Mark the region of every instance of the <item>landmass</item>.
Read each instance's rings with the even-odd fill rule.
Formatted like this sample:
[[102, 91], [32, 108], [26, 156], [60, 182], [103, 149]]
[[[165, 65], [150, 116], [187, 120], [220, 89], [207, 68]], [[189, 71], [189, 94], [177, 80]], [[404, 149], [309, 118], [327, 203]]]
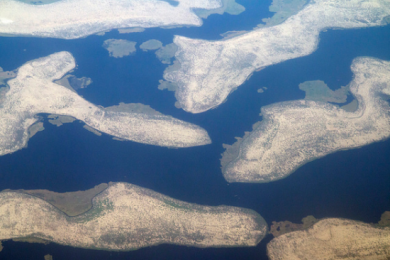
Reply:
[[238, 15], [245, 11], [247, 9], [241, 5], [237, 3], [236, 4], [236, 0], [221, 0], [222, 4], [222, 6], [215, 9], [210, 10], [208, 9], [198, 9], [194, 12], [200, 17], [205, 19], [212, 14], [218, 14], [223, 15], [221, 14], [227, 13], [231, 15]]
[[162, 47], [155, 52], [157, 58], [164, 64], [171, 64], [171, 59], [174, 57], [177, 50], [178, 49], [176, 45], [172, 43]]
[[119, 58], [130, 55], [136, 52], [136, 50], [135, 46], [137, 42], [129, 41], [121, 39], [108, 39], [104, 41], [103, 46], [108, 51], [110, 56], [117, 58]]
[[242, 208], [225, 206], [216, 206], [212, 207], [183, 202], [147, 189], [126, 183], [110, 183], [108, 187], [92, 199], [92, 209], [76, 216], [69, 216], [48, 202], [38, 197], [24, 193], [9, 191], [0, 193], [0, 240], [6, 240], [14, 238], [33, 237], [68, 246], [94, 249], [124, 251], [137, 249], [166, 243], [190, 246], [203, 247], [255, 246], [263, 239], [267, 232], [267, 225], [263, 218], [254, 211]]
[[114, 29], [163, 27], [186, 26], [202, 26], [202, 20], [195, 14], [194, 9], [214, 10], [222, 7], [222, 2], [218, 0], [177, 0], [177, 5], [172, 5], [166, 1], [154, 0], [149, 1], [141, 0], [70, 0], [60, 1], [45, 5], [32, 5], [13, 0], [1, 0], [0, 5], [0, 34], [20, 36], [47, 37], [66, 39], [75, 39]]
[[177, 85], [175, 96], [184, 111], [194, 113], [200, 113], [216, 107], [223, 103], [229, 94], [246, 81], [252, 73], [264, 67], [311, 54], [318, 46], [320, 32], [332, 28], [344, 29], [372, 27], [385, 25], [389, 23], [390, 9], [390, 0], [366, 0], [362, 1], [352, 0], [316, 0], [308, 3], [301, 11], [285, 20], [282, 24], [260, 28], [228, 39], [217, 41], [211, 41], [175, 36], [173, 42], [178, 48], [174, 60], [179, 64], [179, 68], [167, 68], [164, 73], [164, 79]]
[[144, 51], [154, 50], [158, 49], [162, 47], [162, 42], [158, 40], [152, 39], [145, 42], [144, 42], [140, 45], [140, 49], [142, 49]]
[[52, 255], [48, 254], [44, 256], [44, 259], [47, 260], [53, 260], [53, 259]]
[[[267, 244], [267, 253], [269, 258], [275, 260], [358, 260], [362, 259], [375, 260], [383, 260], [390, 259], [390, 224], [383, 227], [378, 225], [368, 224], [362, 222], [337, 218], [329, 218], [318, 220], [312, 220], [313, 216], [310, 216], [310, 224], [294, 224], [290, 222], [274, 222], [270, 231], [276, 237]], [[282, 229], [284, 224], [288, 228], [279, 233], [275, 230], [278, 225]], [[386, 212], [382, 215], [390, 216], [390, 212]]]
[[258, 93], [262, 93], [267, 90], [267, 87], [261, 87], [263, 88], [259, 88], [257, 91]]
[[235, 144], [231, 146], [225, 144], [227, 150], [222, 156], [221, 162], [223, 175], [228, 182], [269, 182], [284, 178], [306, 163], [337, 151], [356, 148], [378, 141], [387, 139], [390, 135], [390, 106], [383, 96], [390, 95], [390, 62], [365, 57], [355, 58], [351, 66], [354, 77], [348, 88], [358, 102], [358, 108], [352, 112], [348, 112], [332, 104], [307, 100], [290, 101], [277, 103], [262, 107], [261, 112], [263, 120], [255, 125], [252, 132], [247, 134]]
[[272, 26], [280, 24], [290, 17], [296, 14], [303, 9], [305, 5], [310, 1], [308, 0], [273, 0], [269, 8], [269, 11], [274, 13], [273, 17], [261, 19], [265, 24], [259, 24], [256, 28], [260, 28], [268, 26]]
[[190, 147], [212, 143], [206, 131], [198, 126], [165, 115], [115, 111], [99, 107], [85, 100], [75, 92], [53, 82], [59, 79], [75, 67], [75, 60], [69, 52], [59, 52], [27, 63], [19, 68], [16, 77], [7, 81], [9, 89], [1, 99], [0, 114], [0, 155], [11, 153], [25, 147], [29, 138], [29, 128], [39, 122], [38, 114], [43, 113], [55, 115], [72, 117], [101, 132], [106, 133], [115, 137], [136, 142], [167, 147]]

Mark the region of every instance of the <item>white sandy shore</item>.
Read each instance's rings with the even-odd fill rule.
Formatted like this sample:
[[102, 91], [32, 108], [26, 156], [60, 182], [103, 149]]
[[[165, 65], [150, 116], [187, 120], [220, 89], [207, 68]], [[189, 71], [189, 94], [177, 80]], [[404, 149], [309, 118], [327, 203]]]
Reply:
[[390, 63], [372, 58], [361, 57], [354, 60], [351, 67], [355, 79], [349, 85], [351, 93], [357, 98], [359, 104], [357, 110], [353, 112], [347, 112], [331, 104], [315, 101], [300, 100], [273, 104], [262, 108], [263, 120], [256, 129], [243, 138], [239, 146], [239, 154], [223, 168], [223, 173], [226, 180], [230, 182], [266, 182], [280, 179], [289, 175], [302, 165], [310, 161], [340, 150], [356, 148], [388, 138], [390, 134], [390, 104], [382, 98], [381, 94], [390, 95]]
[[13, 0], [0, 0], [0, 33], [19, 36], [49, 37], [67, 39], [73, 39], [113, 29], [138, 27], [143, 28], [187, 25], [188, 26], [200, 26], [203, 22], [192, 10], [193, 8], [210, 9], [215, 9], [222, 6], [221, 0], [174, 0], [180, 3], [175, 7], [164, 1], [152, 0], [64, 0], [44, 5], [32, 5]]
[[134, 250], [143, 247], [166, 243], [200, 247], [255, 246], [267, 234], [267, 225], [263, 218], [254, 211], [241, 208], [224, 206], [212, 207], [198, 205], [179, 201], [147, 189], [125, 183], [112, 183], [109, 187], [93, 199], [93, 209], [74, 217], [69, 217], [50, 204], [39, 198], [26, 194], [14, 192], [0, 192], [0, 240], [24, 237], [34, 237], [69, 246], [108, 250]]
[[70, 116], [82, 121], [89, 126], [97, 130], [116, 137], [136, 142], [169, 147], [188, 147], [209, 144], [211, 141], [206, 131], [198, 126], [164, 115], [154, 115], [138, 113], [120, 112], [115, 112], [98, 107], [82, 98], [76, 93], [64, 87], [53, 82], [61, 77], [69, 71], [75, 68], [75, 60], [69, 52], [59, 52], [46, 57], [34, 60], [25, 64], [18, 69], [17, 77], [8, 81], [9, 90], [2, 99], [0, 110], [0, 155], [11, 153], [24, 147], [27, 143], [29, 137], [28, 132], [29, 127], [37, 121], [36, 114], [44, 113]]
[[193, 113], [200, 113], [219, 106], [233, 90], [245, 82], [248, 77], [256, 70], [263, 67], [310, 54], [317, 48], [320, 31], [331, 28], [360, 28], [384, 25], [390, 13], [390, 0], [313, 0], [305, 8], [279, 25], [258, 29], [230, 39], [219, 41], [211, 41], [192, 39], [176, 36], [173, 41], [178, 47], [176, 58], [181, 67], [177, 70], [166, 71], [163, 75], [165, 79], [178, 85], [175, 95], [183, 110]]

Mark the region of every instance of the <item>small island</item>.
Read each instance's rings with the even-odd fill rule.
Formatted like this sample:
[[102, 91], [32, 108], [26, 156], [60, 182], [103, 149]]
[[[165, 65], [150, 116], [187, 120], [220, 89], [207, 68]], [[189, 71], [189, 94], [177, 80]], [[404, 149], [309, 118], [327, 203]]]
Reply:
[[145, 42], [144, 42], [140, 45], [140, 49], [142, 49], [144, 51], [155, 50], [161, 48], [162, 48], [162, 42], [158, 40], [152, 39]]
[[354, 59], [351, 67], [354, 77], [348, 88], [358, 102], [357, 109], [352, 112], [328, 103], [306, 100], [289, 101], [277, 103], [262, 107], [261, 112], [263, 120], [255, 124], [251, 133], [247, 132], [243, 138], [237, 138], [237, 142], [232, 145], [224, 145], [225, 151], [222, 155], [221, 163], [223, 175], [228, 182], [269, 182], [284, 178], [306, 163], [337, 151], [356, 148], [378, 141], [386, 140], [390, 135], [390, 106], [385, 97], [390, 95], [390, 62], [364, 57]]
[[383, 260], [390, 259], [390, 224], [389, 220], [390, 212], [388, 211], [382, 214], [381, 221], [377, 224], [369, 224], [357, 221], [337, 218], [329, 218], [317, 220], [311, 215], [302, 220], [303, 224], [295, 224], [287, 221], [283, 222], [273, 222], [271, 232], [275, 238], [267, 244], [267, 253], [269, 258], [275, 260], [377, 260]]
[[108, 39], [104, 41], [103, 46], [108, 51], [110, 56], [116, 58], [120, 58], [126, 56], [128, 56], [136, 52], [136, 50], [135, 46], [137, 42], [127, 41], [129, 40], [118, 39], [120, 40], [114, 39]]
[[[28, 62], [18, 69], [16, 77], [6, 81], [9, 89], [0, 97], [0, 118], [4, 121], [0, 122], [0, 155], [12, 153], [26, 146], [32, 130], [31, 136], [36, 132], [42, 130], [42, 126], [36, 125], [39, 121], [37, 114], [43, 113], [52, 115], [49, 120], [57, 125], [77, 119], [97, 131], [111, 135], [119, 139], [154, 145], [169, 147], [189, 147], [209, 144], [211, 141], [206, 131], [198, 126], [162, 114], [141, 104], [123, 104], [107, 108], [97, 106], [85, 100], [74, 91], [53, 82], [60, 79], [68, 72], [75, 68], [75, 60], [69, 52], [60, 52]], [[34, 130], [30, 128], [34, 126]]]
[[[48, 191], [32, 191], [28, 194], [23, 191], [6, 191], [0, 192], [0, 240], [5, 240], [17, 238], [35, 238], [68, 246], [94, 249], [122, 251], [135, 250], [144, 247], [162, 244], [173, 244], [200, 247], [256, 246], [265, 236], [267, 232], [267, 225], [264, 219], [254, 211], [242, 208], [225, 206], [216, 206], [212, 207], [183, 202], [147, 189], [126, 183], [110, 183], [106, 185], [101, 185], [87, 195], [100, 191], [92, 200], [92, 207], [87, 211], [75, 216], [70, 216], [57, 207], [64, 205], [67, 212], [67, 202], [72, 203], [79, 199], [83, 200], [81, 195], [66, 194], [62, 196]], [[86, 210], [85, 203], [79, 202], [79, 208]], [[68, 213], [73, 213], [73, 208], [69, 207]], [[49, 202], [53, 201], [54, 205]]]

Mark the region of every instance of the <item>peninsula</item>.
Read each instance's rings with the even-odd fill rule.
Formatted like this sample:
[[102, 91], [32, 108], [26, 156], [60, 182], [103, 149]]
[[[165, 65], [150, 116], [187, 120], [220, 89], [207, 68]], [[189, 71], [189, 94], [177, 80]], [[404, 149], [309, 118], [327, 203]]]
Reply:
[[164, 75], [164, 79], [177, 85], [175, 96], [183, 110], [193, 113], [201, 113], [218, 106], [226, 99], [229, 94], [246, 81], [251, 74], [261, 68], [288, 60], [308, 55], [315, 51], [318, 45], [320, 32], [327, 29], [336, 28], [361, 28], [385, 25], [389, 22], [390, 0], [314, 0], [303, 6], [303, 9], [279, 25], [267, 26], [227, 39], [219, 41], [209, 41], [176, 36], [173, 42], [177, 45], [178, 49], [175, 55], [177, 67], [166, 68]]
[[[88, 126], [94, 129], [121, 139], [148, 144], [169, 147], [188, 147], [209, 144], [211, 141], [206, 131], [198, 126], [159, 113], [153, 110], [148, 110], [143, 106], [132, 106], [120, 105], [123, 110], [108, 108], [106, 109], [95, 105], [85, 100], [72, 90], [53, 82], [63, 77], [65, 73], [75, 68], [75, 60], [69, 52], [59, 52], [27, 63], [20, 67], [15, 78], [7, 81], [9, 89], [1, 98], [0, 115], [0, 155], [11, 153], [25, 147], [29, 138], [29, 128], [39, 120], [35, 116], [40, 113], [72, 117], [83, 122]], [[130, 109], [141, 108], [140, 112], [130, 111]]]
[[350, 91], [358, 101], [358, 107], [354, 112], [349, 112], [329, 103], [306, 100], [301, 100], [277, 103], [261, 108], [262, 121], [254, 125], [254, 130], [250, 133], [246, 132], [244, 138], [237, 138], [237, 142], [231, 146], [225, 145], [226, 150], [223, 154], [221, 161], [223, 175], [228, 182], [265, 182], [274, 181], [288, 176], [303, 164], [337, 151], [355, 148], [386, 139], [390, 136], [390, 106], [385, 97], [390, 95], [390, 62], [365, 57], [354, 59], [351, 69], [354, 74], [354, 80], [348, 86]]
[[74, 39], [114, 29], [135, 28], [169, 27], [178, 26], [202, 26], [202, 20], [194, 13], [193, 9], [215, 10], [223, 6], [221, 0], [174, 0], [178, 5], [171, 5], [168, 1], [154, 0], [64, 0], [44, 5], [32, 5], [15, 0], [1, 0], [0, 5], [0, 34], [20, 36], [48, 37], [66, 39]]
[[[360, 260], [364, 259], [373, 260], [381, 260], [390, 259], [390, 224], [382, 226], [381, 221], [378, 225], [369, 224], [357, 221], [337, 218], [328, 218], [313, 222], [315, 223], [307, 227], [306, 222], [300, 225], [287, 222], [274, 222], [274, 228], [279, 224], [285, 223], [288, 228], [295, 229], [279, 235], [275, 235], [274, 239], [267, 244], [267, 253], [269, 258], [275, 260]], [[388, 211], [382, 215], [389, 215]]]
[[37, 238], [56, 243], [69, 246], [94, 249], [122, 251], [127, 250], [134, 250], [144, 247], [167, 243], [180, 245], [204, 247], [256, 246], [267, 233], [267, 225], [263, 218], [254, 211], [236, 207], [222, 206], [212, 207], [183, 202], [147, 189], [126, 183], [110, 183], [108, 187], [92, 199], [92, 209], [77, 216], [69, 216], [51, 204], [35, 196], [19, 192], [0, 192], [0, 240], [5, 240], [17, 238]]

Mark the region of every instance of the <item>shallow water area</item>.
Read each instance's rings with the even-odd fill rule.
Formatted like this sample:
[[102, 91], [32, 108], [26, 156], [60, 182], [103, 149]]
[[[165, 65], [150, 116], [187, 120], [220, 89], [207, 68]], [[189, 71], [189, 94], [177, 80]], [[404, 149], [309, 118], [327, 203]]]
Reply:
[[[250, 30], [271, 13], [266, 10], [271, 1], [260, 1], [266, 12], [260, 12], [261, 8], [247, 0], [238, 2], [248, 9], [238, 16], [224, 15], [210, 15], [201, 28], [149, 29], [141, 33], [120, 34], [114, 30], [102, 36], [95, 35], [76, 40], [6, 37], [0, 37], [0, 66], [6, 71], [14, 70], [27, 61], [59, 51], [70, 51], [75, 58], [78, 67], [73, 74], [77, 77], [90, 77], [94, 83], [77, 92], [96, 105], [109, 106], [120, 103], [138, 102], [148, 105], [162, 113], [199, 125], [207, 130], [213, 142], [206, 146], [183, 149], [170, 149], [124, 141], [116, 141], [107, 135], [98, 136], [84, 129], [79, 121], [58, 127], [45, 122], [45, 129], [29, 140], [28, 147], [12, 154], [0, 157], [0, 189], [47, 189], [59, 192], [84, 190], [109, 181], [123, 181], [142, 186], [184, 201], [208, 205], [225, 205], [249, 208], [258, 212], [267, 222], [287, 220], [297, 222], [309, 214], [317, 218], [340, 217], [376, 223], [381, 214], [390, 208], [390, 140], [376, 143], [357, 149], [338, 152], [306, 164], [285, 179], [265, 184], [227, 184], [222, 175], [219, 161], [223, 143], [231, 144], [260, 119], [260, 108], [271, 103], [304, 98], [304, 93], [297, 87], [300, 83], [311, 80], [323, 80], [333, 91], [348, 84], [352, 77], [349, 65], [356, 56], [369, 56], [389, 60], [390, 26], [350, 30], [331, 30], [321, 33], [319, 47], [313, 54], [268, 67], [254, 74], [249, 80], [230, 95], [227, 101], [216, 109], [195, 115], [176, 108], [173, 92], [157, 90], [157, 86], [167, 65], [162, 64], [155, 56], [154, 51], [145, 52], [138, 49], [134, 55], [121, 58], [111, 58], [102, 46], [106, 39], [124, 39], [141, 43], [151, 39], [158, 39], [165, 45], [171, 43], [174, 34], [211, 40], [222, 39], [219, 34], [232, 30]], [[57, 245], [30, 244], [6, 241], [0, 259], [41, 259], [48, 253], [55, 259], [254, 259], [266, 259], [266, 244], [271, 238], [270, 234], [255, 248], [213, 248], [203, 249], [169, 245], [162, 245], [131, 252], [112, 252], [80, 249]], [[268, 87], [263, 93], [256, 92], [260, 87]]]

